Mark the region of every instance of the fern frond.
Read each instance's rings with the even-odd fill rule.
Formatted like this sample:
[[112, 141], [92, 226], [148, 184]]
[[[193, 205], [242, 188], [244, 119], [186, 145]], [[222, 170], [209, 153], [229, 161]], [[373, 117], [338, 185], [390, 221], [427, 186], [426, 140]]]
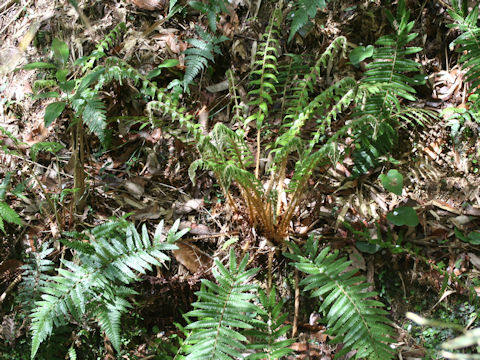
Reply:
[[207, 15], [208, 23], [211, 31], [216, 33], [216, 26], [217, 16], [222, 12], [227, 12], [226, 3], [228, 2], [225, 0], [208, 0], [206, 3], [198, 1], [189, 1], [189, 5], [193, 8]]
[[24, 224], [23, 223], [20, 217], [15, 210], [12, 209], [6, 202], [2, 201], [0, 201], [0, 228], [4, 234], [5, 232], [6, 234], [4, 226], [3, 221], [5, 221], [9, 223], [16, 224], [21, 226]]
[[457, 1], [451, 1], [455, 9], [447, 11], [454, 20], [457, 23], [448, 25], [449, 27], [458, 29], [461, 34], [454, 40], [454, 44], [459, 45], [457, 52], [462, 52], [459, 61], [463, 69], [467, 70], [465, 75], [465, 79], [467, 82], [471, 82], [471, 86], [477, 94], [479, 93], [480, 77], [480, 50], [479, 46], [480, 42], [480, 28], [477, 24], [477, 21], [479, 13], [479, 8], [478, 4], [474, 5], [472, 11], [469, 12], [460, 6]]
[[256, 139], [257, 143], [257, 147], [255, 165], [255, 177], [258, 178], [259, 174], [261, 151], [261, 135], [264, 122], [268, 115], [269, 108], [273, 103], [272, 95], [277, 93], [276, 84], [278, 83], [277, 74], [277, 60], [279, 43], [277, 39], [278, 35], [278, 30], [282, 21], [282, 14], [278, 6], [273, 12], [265, 32], [262, 36], [263, 40], [256, 54], [256, 59], [254, 63], [254, 69], [250, 74], [251, 78], [250, 83], [251, 89], [248, 94], [251, 99], [249, 106], [255, 107], [256, 111], [245, 120], [245, 125], [252, 120], [256, 123], [257, 134]]
[[298, 0], [294, 2], [294, 9], [289, 14], [289, 16], [292, 20], [288, 42], [292, 40], [297, 31], [307, 24], [308, 20], [316, 16], [317, 9], [322, 9], [326, 7], [326, 0]]
[[107, 51], [117, 42], [118, 42], [122, 35], [126, 30], [126, 26], [124, 22], [120, 22], [107, 34], [90, 55], [82, 57], [76, 60], [74, 64], [76, 65], [80, 65], [83, 73], [85, 73], [93, 68], [94, 64], [100, 60], [101, 58], [105, 57]]
[[374, 61], [367, 65], [367, 69], [364, 79], [362, 79], [362, 84], [379, 84], [383, 90], [378, 94], [369, 98], [361, 113], [366, 114], [379, 115], [383, 118], [388, 118], [390, 114], [399, 110], [400, 106], [399, 98], [411, 101], [416, 101], [415, 92], [413, 86], [418, 84], [417, 80], [406, 75], [408, 73], [417, 73], [421, 65], [406, 57], [422, 50], [418, 47], [410, 47], [406, 45], [417, 37], [418, 33], [410, 33], [414, 25], [414, 21], [409, 21], [410, 12], [406, 8], [404, 0], [399, 2], [396, 20], [391, 13], [387, 11], [387, 17], [392, 25], [396, 30], [395, 34], [382, 36], [376, 43], [373, 56]]
[[387, 317], [387, 312], [381, 308], [385, 307], [381, 302], [371, 299], [378, 294], [365, 290], [370, 286], [365, 281], [364, 277], [356, 275], [357, 270], [347, 270], [351, 263], [344, 258], [338, 258], [338, 252], [332, 252], [327, 248], [320, 250], [318, 242], [311, 237], [307, 242], [304, 254], [296, 245], [292, 245], [295, 254], [284, 254], [295, 261], [293, 266], [308, 275], [300, 283], [304, 291], [311, 291], [311, 297], [320, 297], [322, 300], [319, 312], [326, 313], [328, 333], [336, 335], [335, 342], [342, 342], [345, 346], [336, 356], [343, 356], [352, 349], [356, 350], [356, 359], [365, 358], [375, 360], [393, 359], [393, 350], [387, 345], [393, 341], [393, 330]]
[[221, 54], [218, 44], [228, 39], [224, 36], [218, 37], [210, 34], [198, 27], [197, 26], [197, 31], [201, 38], [202, 39], [187, 39], [186, 42], [193, 46], [184, 51], [186, 68], [183, 82], [184, 84], [184, 88], [187, 89], [189, 84], [193, 81], [195, 77], [207, 67], [209, 61], [214, 62], [214, 54]]
[[92, 133], [96, 135], [102, 142], [105, 140], [105, 130], [107, 125], [106, 118], [106, 111], [105, 104], [96, 96], [95, 96], [86, 100], [85, 105], [82, 112], [82, 119]]
[[260, 43], [259, 48], [256, 54], [256, 59], [254, 63], [254, 70], [251, 71], [250, 87], [252, 88], [247, 95], [253, 99], [248, 105], [258, 107], [258, 110], [245, 121], [248, 122], [252, 120], [256, 121], [258, 130], [260, 130], [264, 120], [268, 115], [268, 107], [273, 104], [272, 95], [277, 92], [276, 85], [278, 83], [277, 74], [277, 60], [279, 43], [277, 39], [278, 33], [278, 29], [281, 23], [282, 19], [281, 13], [279, 9], [275, 9], [265, 33], [262, 36], [263, 41]]
[[188, 339], [189, 345], [186, 360], [227, 359], [242, 358], [240, 351], [244, 349], [247, 338], [239, 332], [239, 329], [252, 329], [250, 314], [256, 311], [256, 307], [252, 304], [252, 300], [255, 296], [254, 291], [257, 286], [249, 284], [249, 279], [257, 273], [258, 269], [246, 270], [248, 255], [244, 257], [238, 265], [233, 249], [230, 250], [229, 270], [219, 260], [215, 259], [215, 268], [211, 271], [219, 284], [203, 279], [200, 291], [196, 293], [198, 301], [193, 304], [194, 309], [187, 314], [189, 318], [194, 317], [199, 319], [185, 327], [193, 332]]
[[259, 300], [263, 311], [259, 313], [259, 317], [252, 324], [255, 328], [245, 331], [245, 335], [253, 337], [254, 341], [247, 345], [248, 349], [256, 350], [254, 354], [250, 354], [246, 359], [254, 360], [267, 359], [279, 359], [293, 352], [289, 346], [296, 340], [292, 339], [287, 339], [286, 335], [291, 327], [290, 325], [284, 326], [284, 323], [289, 314], [282, 312], [284, 301], [277, 301], [275, 286], [270, 292], [270, 294], [266, 294], [263, 290], [259, 290]]
[[116, 297], [108, 302], [104, 302], [94, 311], [93, 316], [97, 318], [101, 329], [105, 332], [115, 349], [121, 349], [120, 328], [120, 322], [122, 314], [132, 307], [126, 300], [121, 297]]
[[54, 270], [54, 263], [47, 257], [53, 252], [54, 248], [49, 248], [49, 244], [45, 242], [36, 251], [31, 253], [32, 257], [21, 268], [23, 271], [22, 276], [22, 280], [20, 287], [19, 295], [26, 310], [30, 311], [35, 301], [38, 300], [40, 289], [44, 287], [50, 278], [48, 274]]
[[[145, 224], [140, 235], [132, 225], [123, 220], [109, 222], [92, 229], [91, 234], [93, 238], [90, 245], [95, 249], [94, 253], [79, 253], [76, 262], [63, 260], [64, 268], [57, 269], [57, 275], [48, 278], [48, 282], [44, 283], [41, 289], [41, 300], [36, 302], [36, 306], [30, 315], [32, 320], [31, 328], [32, 338], [31, 358], [34, 358], [40, 345], [52, 332], [53, 328], [65, 322], [70, 316], [79, 321], [84, 317], [96, 317], [101, 327], [106, 333], [116, 349], [120, 349], [119, 331], [120, 327], [120, 317], [129, 306], [126, 297], [136, 292], [122, 285], [138, 280], [137, 274], [151, 270], [153, 264], [157, 266], [169, 259], [162, 251], [176, 249], [177, 247], [167, 242], [160, 241], [160, 235], [163, 228], [163, 220], [158, 226], [153, 241], [149, 239]], [[175, 239], [178, 234], [171, 234], [178, 229], [178, 224], [171, 229], [166, 238]]]

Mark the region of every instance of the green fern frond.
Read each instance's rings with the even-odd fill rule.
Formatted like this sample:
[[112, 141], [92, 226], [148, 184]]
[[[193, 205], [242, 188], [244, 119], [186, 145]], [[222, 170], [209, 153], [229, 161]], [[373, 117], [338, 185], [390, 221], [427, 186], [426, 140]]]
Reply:
[[253, 88], [248, 92], [249, 97], [253, 99], [249, 102], [249, 106], [258, 107], [258, 110], [246, 120], [247, 124], [250, 121], [255, 120], [259, 132], [263, 124], [264, 120], [268, 115], [268, 107], [273, 104], [272, 96], [277, 93], [276, 84], [278, 83], [277, 74], [277, 60], [279, 43], [277, 39], [278, 35], [278, 30], [282, 20], [282, 16], [279, 9], [275, 9], [265, 32], [262, 36], [262, 41], [256, 54], [256, 59], [254, 63], [254, 70], [251, 71], [250, 87]]
[[[83, 252], [78, 254], [76, 262], [63, 260], [65, 267], [57, 269], [57, 275], [48, 278], [48, 282], [44, 283], [41, 289], [41, 300], [36, 302], [36, 306], [30, 316], [32, 320], [31, 326], [32, 338], [31, 358], [34, 358], [40, 345], [52, 332], [55, 327], [64, 323], [66, 319], [72, 317], [78, 321], [83, 318], [96, 318], [116, 349], [120, 349], [119, 333], [120, 327], [120, 317], [129, 306], [126, 297], [136, 292], [122, 285], [138, 280], [137, 274], [151, 270], [152, 265], [160, 266], [161, 262], [168, 261], [168, 256], [163, 251], [176, 249], [176, 245], [160, 241], [160, 237], [163, 227], [163, 220], [158, 226], [153, 241], [149, 239], [145, 225], [140, 235], [132, 225], [123, 220], [109, 222], [92, 229], [91, 234], [92, 239], [91, 246], [95, 249], [94, 253]], [[176, 239], [186, 231], [173, 234], [178, 228], [178, 224], [169, 231], [167, 239]]]
[[359, 176], [366, 173], [372, 168], [376, 166], [380, 163], [379, 158], [391, 152], [397, 144], [398, 140], [398, 131], [387, 122], [380, 122], [382, 123], [372, 122], [369, 127], [362, 128], [362, 131], [358, 132], [354, 135], [355, 143], [360, 145], [359, 148], [354, 150], [352, 154], [352, 158], [354, 161], [354, 165], [352, 173], [355, 176]]
[[20, 287], [19, 295], [23, 304], [24, 309], [30, 311], [34, 304], [34, 301], [38, 300], [40, 291], [47, 283], [50, 279], [49, 273], [51, 273], [54, 269], [54, 262], [47, 258], [54, 250], [53, 248], [49, 248], [49, 244], [45, 242], [36, 251], [31, 253], [31, 258], [26, 261], [26, 264], [21, 267], [23, 271], [22, 276], [22, 280]]
[[294, 2], [294, 9], [289, 14], [289, 16], [292, 20], [288, 42], [292, 40], [297, 31], [307, 24], [308, 20], [316, 16], [317, 9], [322, 9], [326, 7], [326, 0], [298, 0]]
[[263, 311], [259, 313], [259, 317], [252, 324], [255, 328], [245, 331], [245, 335], [253, 337], [254, 341], [247, 345], [247, 349], [255, 350], [255, 353], [248, 355], [246, 359], [253, 360], [267, 359], [271, 360], [275, 359], [279, 359], [292, 353], [293, 351], [289, 346], [296, 340], [292, 339], [287, 339], [286, 335], [291, 327], [290, 325], [284, 326], [289, 313], [282, 313], [284, 301], [277, 301], [276, 296], [276, 291], [274, 286], [268, 295], [262, 290], [259, 291], [259, 300]]
[[455, 9], [451, 10], [448, 10], [448, 12], [455, 22], [455, 24], [449, 24], [449, 28], [455, 28], [459, 30], [461, 34], [455, 39], [453, 43], [459, 46], [457, 51], [463, 53], [460, 57], [459, 62], [464, 70], [467, 70], [465, 76], [465, 81], [471, 82], [471, 87], [477, 94], [480, 91], [478, 87], [480, 84], [480, 50], [479, 46], [480, 40], [480, 28], [477, 24], [478, 14], [479, 16], [479, 8], [478, 4], [474, 5], [472, 11], [468, 12], [456, 0], [451, 2]]
[[107, 125], [106, 118], [106, 109], [105, 104], [97, 97], [95, 96], [86, 100], [85, 105], [82, 112], [82, 119], [92, 133], [96, 135], [102, 142], [105, 140], [105, 130]]
[[200, 72], [207, 68], [209, 61], [214, 62], [214, 54], [220, 54], [221, 52], [218, 44], [228, 39], [224, 36], [219, 36], [219, 37], [212, 35], [198, 27], [197, 26], [197, 31], [201, 39], [187, 39], [186, 42], [193, 46], [184, 51], [186, 68], [183, 82], [184, 84], [184, 88], [187, 89], [189, 85]]
[[362, 110], [362, 114], [381, 114], [382, 118], [389, 117], [390, 114], [399, 110], [400, 106], [399, 98], [411, 101], [416, 101], [414, 86], [419, 84], [417, 79], [405, 75], [408, 73], [417, 73], [421, 65], [406, 57], [422, 50], [420, 47], [410, 47], [406, 45], [417, 37], [418, 33], [410, 33], [414, 25], [414, 21], [409, 21], [410, 12], [406, 8], [404, 0], [399, 1], [396, 20], [391, 13], [387, 11], [387, 17], [392, 25], [396, 30], [395, 34], [382, 36], [376, 43], [373, 56], [374, 61], [367, 65], [367, 70], [361, 83], [368, 84], [381, 84], [383, 91], [377, 95], [368, 99], [367, 103]]
[[208, 23], [211, 31], [214, 32], [216, 31], [216, 23], [218, 15], [223, 12], [228, 12], [226, 7], [227, 1], [225, 0], [208, 0], [206, 3], [198, 1], [189, 1], [189, 5], [193, 8], [207, 15]]
[[321, 305], [319, 311], [326, 314], [328, 333], [336, 335], [335, 342], [342, 342], [345, 346], [336, 356], [342, 356], [354, 349], [356, 359], [365, 358], [373, 360], [384, 360], [393, 358], [393, 352], [389, 345], [393, 340], [392, 336], [393, 332], [382, 303], [371, 298], [378, 294], [366, 290], [370, 285], [366, 283], [364, 277], [356, 275], [357, 269], [347, 270], [351, 263], [344, 258], [338, 258], [338, 252], [332, 252], [327, 248], [320, 250], [318, 242], [311, 237], [308, 241], [303, 252], [293, 243], [294, 254], [284, 254], [295, 261], [294, 266], [307, 275], [300, 283], [304, 291], [311, 291], [311, 297], [321, 297]]
[[0, 201], [0, 228], [4, 234], [5, 232], [4, 224], [3, 222], [5, 221], [9, 223], [16, 224], [21, 226], [24, 224], [23, 223], [20, 217], [15, 210], [12, 209], [6, 202]]
[[191, 346], [187, 348], [188, 354], [185, 360], [228, 359], [242, 358], [240, 351], [244, 350], [247, 338], [238, 331], [242, 329], [252, 329], [250, 313], [256, 312], [256, 308], [252, 301], [255, 297], [254, 291], [257, 286], [249, 284], [249, 280], [258, 272], [258, 268], [246, 270], [248, 262], [248, 254], [244, 257], [238, 265], [233, 249], [230, 250], [229, 270], [219, 260], [215, 258], [215, 268], [211, 271], [219, 284], [203, 279], [200, 291], [196, 293], [198, 301], [193, 304], [194, 309], [187, 314], [189, 318], [194, 317], [199, 319], [185, 327], [193, 332], [187, 340]]
[[103, 303], [94, 311], [93, 316], [98, 319], [101, 330], [105, 332], [115, 349], [121, 349], [120, 327], [120, 323], [121, 317], [128, 309], [132, 307], [124, 298], [120, 297], [116, 297], [108, 302]]
[[93, 254], [95, 251], [93, 247], [88, 243], [80, 240], [71, 240], [60, 238], [59, 241], [64, 245], [69, 248], [77, 251], [81, 253]]
[[121, 22], [113, 28], [103, 39], [97, 46], [93, 52], [90, 55], [82, 57], [76, 60], [74, 64], [76, 65], [80, 65], [83, 73], [85, 73], [93, 68], [95, 62], [98, 62], [101, 58], [105, 57], [107, 51], [112, 48], [115, 43], [118, 42], [122, 35], [126, 30], [126, 24]]

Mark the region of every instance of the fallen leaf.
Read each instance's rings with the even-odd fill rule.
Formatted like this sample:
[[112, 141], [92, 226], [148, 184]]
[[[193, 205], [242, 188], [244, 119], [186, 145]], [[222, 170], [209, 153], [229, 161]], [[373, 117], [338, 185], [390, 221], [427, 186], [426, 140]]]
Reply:
[[202, 251], [196, 246], [193, 244], [182, 241], [178, 241], [174, 243], [179, 249], [172, 252], [177, 261], [187, 268], [191, 273], [195, 273], [201, 269], [208, 269], [211, 265], [212, 261], [209, 255]]
[[175, 210], [175, 213], [179, 215], [188, 214], [201, 208], [204, 204], [204, 203], [203, 199], [191, 199], [184, 203], [179, 202], [175, 202], [174, 206]]
[[476, 267], [476, 268], [480, 270], [480, 257], [479, 257], [473, 253], [468, 253], [469, 258], [472, 265]]
[[351, 247], [351, 252], [349, 256], [351, 262], [353, 267], [364, 271], [366, 270], [366, 264], [365, 260], [362, 255], [355, 247]]

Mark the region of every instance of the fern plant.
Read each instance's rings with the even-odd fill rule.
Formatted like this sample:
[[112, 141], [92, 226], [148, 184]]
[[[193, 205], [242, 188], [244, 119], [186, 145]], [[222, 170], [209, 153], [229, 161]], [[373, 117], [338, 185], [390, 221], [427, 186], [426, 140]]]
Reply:
[[292, 21], [290, 29], [290, 34], [288, 40], [290, 42], [298, 31], [307, 24], [308, 20], [312, 18], [316, 15], [318, 9], [322, 9], [326, 7], [326, 0], [298, 0], [296, 1], [292, 1], [293, 5], [293, 10], [288, 14]]
[[[43, 85], [44, 91], [54, 87], [54, 91], [46, 91], [36, 94], [35, 98], [60, 98], [60, 100], [49, 104], [45, 110], [45, 126], [48, 126], [61, 115], [67, 106], [71, 106], [75, 111], [76, 117], [72, 121], [82, 121], [102, 142], [106, 142], [106, 113], [105, 106], [101, 100], [97, 91], [93, 91], [91, 86], [97, 82], [104, 71], [102, 67], [94, 67], [95, 63], [106, 56], [105, 52], [114, 45], [126, 28], [124, 23], [120, 23], [111, 30], [90, 55], [77, 59], [73, 64], [69, 62], [69, 49], [67, 44], [57, 39], [52, 40], [51, 50], [54, 55], [54, 63], [38, 62], [27, 64], [23, 69], [32, 70], [54, 71], [54, 79], [47, 79], [47, 83], [37, 81], [33, 86], [35, 90]], [[76, 79], [70, 79], [69, 76], [75, 66], [79, 66], [81, 75]]]
[[120, 318], [131, 306], [127, 298], [137, 292], [125, 286], [138, 280], [138, 274], [151, 270], [152, 265], [159, 266], [170, 259], [162, 251], [177, 249], [172, 243], [182, 236], [187, 230], [177, 231], [179, 222], [175, 223], [168, 233], [166, 242], [162, 241], [163, 220], [157, 227], [154, 237], [151, 241], [144, 225], [140, 235], [132, 225], [124, 220], [116, 220], [93, 228], [89, 237], [93, 239], [90, 244], [95, 252], [79, 252], [73, 261], [62, 259], [63, 268], [57, 269], [57, 275], [46, 278], [40, 289], [42, 299], [35, 302], [35, 307], [30, 315], [32, 320], [31, 327], [32, 337], [31, 358], [34, 358], [41, 343], [46, 340], [56, 326], [71, 322], [81, 323], [89, 319], [95, 319], [110, 340], [117, 352], [120, 348]]
[[[254, 156], [248, 147], [243, 129], [233, 131], [223, 124], [216, 124], [210, 135], [205, 135], [192, 125], [187, 126], [195, 138], [202, 158], [192, 163], [189, 172], [193, 182], [197, 168], [206, 168], [214, 172], [231, 205], [238, 210], [229, 192], [230, 184], [235, 183], [239, 188], [251, 221], [267, 237], [277, 243], [282, 242], [288, 232], [289, 225], [314, 168], [325, 159], [332, 148], [332, 144], [345, 134], [352, 125], [341, 130], [318, 148], [321, 135], [325, 132], [333, 119], [368, 89], [357, 90], [357, 83], [351, 77], [333, 85], [312, 100], [310, 97], [315, 83], [324, 67], [345, 50], [346, 40], [343, 36], [335, 40], [307, 73], [295, 80], [294, 91], [286, 96], [289, 100], [285, 107], [283, 124], [276, 139], [266, 144], [273, 158], [272, 165], [269, 170], [270, 179], [263, 184], [260, 174], [260, 164], [264, 155], [264, 132], [268, 127], [268, 119], [273, 102], [277, 95], [277, 43], [275, 36], [281, 23], [281, 11], [276, 10], [264, 35], [264, 42], [259, 48], [250, 83], [252, 88], [248, 94], [253, 100], [248, 104], [252, 110], [250, 116], [245, 118], [237, 105], [235, 115], [245, 127], [253, 120], [256, 126], [256, 150]], [[310, 123], [317, 116], [319, 124], [316, 132], [309, 141], [302, 140], [300, 136], [305, 124]], [[293, 152], [298, 153], [294, 174], [288, 185], [286, 175], [287, 162]], [[330, 106], [332, 98], [338, 102]]]
[[411, 33], [415, 21], [409, 21], [410, 13], [406, 8], [405, 1], [399, 1], [396, 18], [391, 12], [386, 11], [387, 18], [395, 32], [392, 34], [383, 36], [377, 40], [372, 56], [373, 60], [366, 66], [367, 70], [360, 82], [360, 86], [378, 86], [378, 91], [373, 95], [368, 95], [359, 105], [354, 115], [355, 118], [369, 118], [368, 125], [355, 132], [353, 137], [358, 149], [354, 151], [353, 156], [355, 160], [354, 174], [363, 174], [378, 163], [380, 157], [391, 152], [398, 140], [397, 131], [397, 126], [412, 123], [423, 125], [436, 116], [433, 112], [410, 106], [405, 105], [404, 101], [416, 101], [414, 86], [422, 84], [424, 80], [419, 72], [420, 65], [408, 57], [421, 51], [421, 47], [413, 47], [408, 44], [417, 37], [418, 33]]
[[189, 85], [200, 72], [207, 68], [209, 61], [213, 63], [214, 61], [214, 54], [222, 54], [218, 45], [229, 38], [222, 36], [216, 36], [208, 33], [197, 26], [196, 29], [201, 39], [187, 39], [187, 42], [192, 46], [184, 51], [186, 69], [183, 81], [184, 90], [187, 90]]
[[372, 299], [377, 293], [366, 290], [370, 285], [366, 283], [364, 277], [356, 275], [357, 269], [347, 270], [351, 263], [344, 258], [338, 258], [338, 252], [331, 252], [329, 246], [320, 251], [318, 241], [310, 237], [303, 251], [294, 244], [290, 244], [293, 250], [292, 254], [283, 254], [294, 261], [293, 266], [308, 275], [300, 283], [304, 291], [311, 291], [311, 296], [322, 299], [319, 312], [326, 314], [328, 333], [336, 336], [333, 342], [345, 344], [343, 348], [335, 357], [343, 356], [352, 350], [356, 350], [355, 359], [361, 359], [384, 360], [393, 358], [393, 352], [389, 345], [393, 340], [393, 330], [387, 317], [388, 312], [382, 309], [384, 305], [380, 302]]
[[[229, 268], [225, 267], [217, 258], [215, 262], [215, 266], [212, 272], [217, 283], [203, 279], [200, 291], [196, 293], [198, 299], [193, 305], [194, 309], [185, 315], [189, 319], [198, 319], [186, 325], [185, 330], [190, 330], [180, 350], [186, 355], [185, 360], [250, 359], [278, 359], [292, 352], [289, 347], [293, 340], [283, 338], [290, 327], [282, 325], [288, 315], [282, 312], [283, 301], [277, 302], [276, 293], [274, 289], [267, 295], [264, 291], [258, 289], [257, 285], [252, 284], [252, 279], [259, 269], [255, 268], [247, 270], [248, 254], [238, 263], [232, 248], [229, 257]], [[260, 303], [256, 303], [257, 295]]]
[[453, 0], [452, 3], [453, 9], [449, 9], [448, 12], [454, 21], [454, 23], [447, 25], [451, 28], [459, 29], [460, 34], [452, 43], [459, 46], [457, 50], [463, 54], [459, 57], [459, 62], [464, 70], [466, 70], [465, 81], [471, 83], [471, 87], [478, 95], [480, 82], [480, 66], [479, 62], [480, 56], [480, 50], [478, 46], [478, 43], [480, 39], [480, 28], [477, 24], [477, 20], [479, 12], [478, 4], [474, 5], [471, 11], [469, 11], [467, 2], [460, 0]]

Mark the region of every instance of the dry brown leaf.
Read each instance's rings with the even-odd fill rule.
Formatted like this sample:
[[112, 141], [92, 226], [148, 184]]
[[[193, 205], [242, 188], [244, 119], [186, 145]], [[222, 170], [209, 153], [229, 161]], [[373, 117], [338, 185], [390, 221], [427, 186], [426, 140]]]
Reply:
[[468, 253], [469, 259], [472, 265], [476, 267], [476, 268], [480, 270], [480, 257], [479, 257], [473, 253]]
[[197, 271], [209, 268], [211, 265], [212, 261], [209, 255], [202, 251], [196, 246], [193, 244], [182, 241], [178, 241], [174, 243], [179, 249], [172, 252], [177, 261], [187, 268], [191, 273], [196, 273]]
[[198, 211], [204, 204], [204, 200], [202, 199], [191, 199], [183, 203], [176, 201], [174, 205], [175, 211], [175, 213], [179, 215], [188, 214], [194, 211]]
[[152, 11], [162, 9], [164, 8], [166, 4], [166, 0], [129, 0], [130, 4], [131, 3], [138, 8], [144, 10]]
[[366, 269], [366, 264], [365, 260], [362, 255], [355, 247], [351, 247], [351, 253], [349, 254], [349, 258], [352, 263], [352, 266], [357, 269], [359, 269], [365, 271]]
[[143, 195], [145, 190], [143, 184], [138, 181], [134, 181], [128, 180], [123, 183], [123, 186], [128, 193], [133, 196], [137, 199], [140, 199]]

